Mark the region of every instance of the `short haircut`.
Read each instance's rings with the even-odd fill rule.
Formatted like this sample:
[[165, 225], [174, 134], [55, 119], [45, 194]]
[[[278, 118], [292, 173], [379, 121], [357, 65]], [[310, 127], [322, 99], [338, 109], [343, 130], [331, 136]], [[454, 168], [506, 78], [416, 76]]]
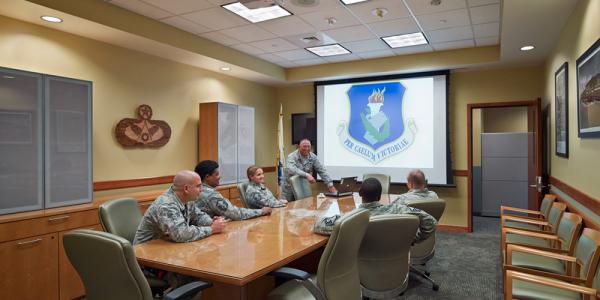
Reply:
[[178, 172], [177, 173], [174, 177], [173, 181], [173, 185], [175, 190], [181, 190], [185, 185], [190, 184], [193, 182], [194, 177], [198, 176], [197, 174], [191, 171], [187, 170], [183, 170]]
[[253, 166], [248, 167], [247, 172], [247, 176], [250, 181], [252, 175], [253, 177], [256, 173], [258, 169], [260, 169], [261, 168], [255, 165], [251, 165]]
[[415, 169], [410, 172], [407, 177], [407, 181], [410, 182], [420, 188], [424, 187], [426, 184], [425, 174], [420, 170], [419, 169]]
[[303, 141], [307, 141], [308, 143], [312, 145], [311, 141], [309, 140], [311, 139], [306, 138], [302, 138], [298, 143], [299, 146]]
[[205, 177], [212, 174], [219, 166], [217, 162], [212, 160], [204, 160], [197, 164], [194, 170], [200, 177], [204, 182]]
[[363, 202], [375, 202], [380, 200], [382, 192], [382, 187], [380, 181], [375, 178], [368, 178], [363, 181], [359, 191], [361, 197]]

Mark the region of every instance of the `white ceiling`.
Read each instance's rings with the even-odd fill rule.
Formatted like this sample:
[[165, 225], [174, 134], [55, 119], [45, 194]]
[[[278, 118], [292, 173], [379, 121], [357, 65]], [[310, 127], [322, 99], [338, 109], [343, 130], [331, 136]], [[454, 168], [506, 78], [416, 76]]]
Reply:
[[[317, 6], [303, 7], [294, 4], [302, 1], [283, 0], [281, 5], [294, 15], [253, 24], [219, 6], [234, 0], [112, 0], [107, 2], [211, 40], [284, 67], [311, 65], [324, 63], [365, 59], [406, 54], [408, 49], [392, 49], [379, 38], [387, 36], [422, 31], [431, 45], [410, 49], [410, 53], [426, 52], [498, 44], [500, 40], [501, 16], [501, 0], [442, 0], [440, 5], [432, 5], [430, 0], [374, 0], [346, 6], [338, 0], [319, 0]], [[321, 45], [338, 43], [352, 52], [351, 54], [321, 58], [303, 48]], [[382, 17], [375, 16], [372, 11], [377, 8], [385, 8], [388, 12]], [[302, 38], [311, 36], [319, 39], [315, 42], [305, 43]], [[329, 17], [337, 21], [332, 26], [328, 22]]]

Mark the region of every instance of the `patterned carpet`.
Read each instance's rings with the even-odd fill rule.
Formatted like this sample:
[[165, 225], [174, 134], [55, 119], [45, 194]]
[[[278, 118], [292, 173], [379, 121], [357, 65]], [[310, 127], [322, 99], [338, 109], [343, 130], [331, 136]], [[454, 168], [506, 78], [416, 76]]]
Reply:
[[427, 270], [431, 272], [431, 276], [440, 286], [439, 291], [432, 291], [430, 283], [411, 277], [408, 289], [400, 299], [454, 299], [458, 300], [471, 299], [502, 299], [502, 287], [500, 245], [500, 223], [498, 218], [473, 217], [473, 223], [474, 233], [459, 233], [441, 232], [437, 234], [436, 252], [434, 257], [427, 265]]

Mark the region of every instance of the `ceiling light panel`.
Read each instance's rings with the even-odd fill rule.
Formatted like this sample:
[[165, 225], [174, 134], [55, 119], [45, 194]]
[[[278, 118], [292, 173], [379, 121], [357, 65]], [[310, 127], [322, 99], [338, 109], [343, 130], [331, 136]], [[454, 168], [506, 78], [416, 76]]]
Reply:
[[350, 51], [338, 44], [333, 44], [331, 45], [319, 46], [315, 47], [311, 47], [305, 48], [307, 50], [321, 57], [326, 57], [330, 56], [347, 54], [351, 53]]
[[253, 23], [256, 23], [291, 15], [291, 13], [278, 5], [253, 9], [248, 8], [239, 2], [229, 4], [222, 6], [222, 7], [232, 12]]
[[340, 1], [346, 5], [354, 4], [356, 3], [365, 2], [369, 0], [342, 0]]
[[428, 44], [427, 40], [421, 32], [399, 35], [385, 37], [381, 38], [392, 48], [396, 48], [413, 46], [420, 45]]

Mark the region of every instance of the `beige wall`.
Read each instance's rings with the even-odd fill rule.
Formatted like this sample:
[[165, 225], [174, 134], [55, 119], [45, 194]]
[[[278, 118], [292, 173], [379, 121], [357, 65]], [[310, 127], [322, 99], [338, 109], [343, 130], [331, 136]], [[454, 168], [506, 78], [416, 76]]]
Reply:
[[[459, 71], [451, 73], [449, 103], [450, 125], [450, 137], [453, 165], [454, 170], [467, 170], [466, 116], [467, 104], [474, 103], [515, 101], [536, 99], [542, 92], [542, 66], [500, 69]], [[455, 177], [456, 188], [433, 188], [439, 195], [447, 200], [447, 208], [441, 220], [442, 224], [458, 226], [468, 226], [468, 206], [467, 202], [468, 184], [466, 177]], [[307, 84], [301, 86], [278, 88], [276, 92], [276, 100], [283, 104], [286, 124], [291, 124], [290, 117], [291, 113], [308, 112], [314, 111], [314, 94], [312, 85]], [[294, 149], [290, 143], [290, 126], [284, 128], [285, 136], [286, 151], [289, 152]], [[399, 187], [393, 187], [392, 192], [403, 192], [405, 188]]]
[[[256, 160], [259, 165], [274, 166], [277, 116], [278, 112], [274, 105], [274, 88], [174, 62], [142, 53], [8, 18], [0, 17], [0, 66], [93, 81], [93, 181], [113, 180], [172, 175], [178, 170], [193, 168], [197, 162], [198, 146], [197, 142], [198, 102], [219, 101], [256, 107]], [[116, 142], [113, 131], [116, 124], [120, 119], [133, 117], [136, 107], [141, 104], [149, 104], [153, 109], [153, 118], [167, 121], [172, 129], [171, 141], [160, 149], [124, 149]], [[269, 175], [270, 187], [274, 184], [274, 175]]]
[[[598, 182], [598, 170], [600, 170], [600, 161], [598, 157], [600, 153], [600, 138], [578, 138], [576, 76], [576, 61], [600, 36], [600, 1], [594, 0], [581, 0], [569, 18], [562, 32], [558, 41], [545, 63], [544, 82], [545, 86], [543, 101], [551, 106], [551, 125], [552, 139], [549, 144], [551, 148], [551, 176], [556, 178], [597, 199], [600, 199], [600, 186]], [[569, 145], [569, 159], [556, 156], [554, 151], [555, 137], [554, 72], [566, 61], [568, 64], [568, 75]]]
[[480, 135], [482, 132], [483, 123], [482, 125], [482, 109], [473, 109], [472, 114], [472, 130], [473, 142], [472, 146], [473, 150], [472, 152], [473, 158], [473, 166], [481, 166], [481, 142]]
[[527, 132], [528, 127], [527, 124], [528, 113], [527, 107], [522, 106], [520, 107], [483, 108], [482, 110], [483, 130], [484, 133], [520, 132]]

